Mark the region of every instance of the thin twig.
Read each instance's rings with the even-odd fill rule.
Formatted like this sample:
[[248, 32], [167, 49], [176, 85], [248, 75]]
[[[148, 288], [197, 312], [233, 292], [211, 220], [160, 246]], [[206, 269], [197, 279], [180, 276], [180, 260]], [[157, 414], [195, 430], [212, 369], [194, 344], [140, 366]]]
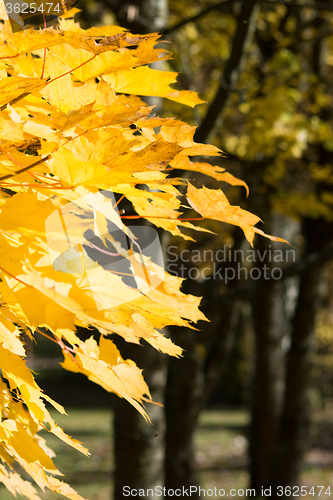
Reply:
[[29, 170], [51, 158], [51, 155], [49, 154], [37, 161], [32, 164], [21, 169], [11, 174], [8, 174], [4, 176], [0, 177], [0, 182], [6, 180], [22, 173]]

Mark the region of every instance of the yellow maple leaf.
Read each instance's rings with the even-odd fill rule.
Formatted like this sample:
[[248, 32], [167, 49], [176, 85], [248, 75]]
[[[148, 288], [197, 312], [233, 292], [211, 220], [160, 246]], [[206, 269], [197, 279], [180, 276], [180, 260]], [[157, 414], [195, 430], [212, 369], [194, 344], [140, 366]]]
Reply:
[[253, 240], [256, 232], [275, 241], [287, 242], [284, 239], [268, 235], [253, 226], [260, 221], [260, 218], [245, 210], [237, 206], [231, 206], [225, 195], [221, 190], [214, 190], [204, 187], [200, 189], [195, 188], [192, 184], [188, 183], [187, 199], [192, 208], [199, 212], [203, 217], [221, 221], [230, 224], [239, 226], [243, 231], [247, 240], [253, 247]]

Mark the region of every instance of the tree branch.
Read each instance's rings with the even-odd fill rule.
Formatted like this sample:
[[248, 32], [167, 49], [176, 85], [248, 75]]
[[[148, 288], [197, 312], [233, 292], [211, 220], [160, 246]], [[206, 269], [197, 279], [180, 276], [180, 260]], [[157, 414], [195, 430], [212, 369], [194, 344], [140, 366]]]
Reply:
[[[201, 17], [214, 10], [218, 10], [221, 12], [231, 12], [231, 7], [235, 2], [237, 0], [222, 0], [222, 1], [212, 5], [195, 15], [189, 18], [185, 19], [170, 27], [166, 27], [162, 29], [163, 35], [168, 35], [173, 32], [177, 30], [190, 22], [194, 22], [201, 18]], [[258, 2], [261, 4], [275, 6], [275, 4], [280, 4], [288, 6], [295, 6], [301, 8], [313, 8], [321, 10], [333, 10], [333, 4], [326, 2], [324, 2], [301, 4], [296, 1], [280, 0], [275, 0], [274, 2], [270, 0], [262, 0]]]
[[222, 119], [222, 115], [229, 96], [231, 92], [237, 83], [245, 61], [245, 50], [248, 45], [254, 31], [259, 10], [259, 4], [257, 0], [243, 0], [240, 14], [238, 18], [238, 22], [232, 45], [232, 49], [220, 82], [220, 86], [204, 118], [195, 135], [196, 142], [205, 142], [214, 130], [220, 123]]
[[307, 272], [315, 266], [321, 265], [333, 259], [333, 246], [329, 246], [328, 248], [317, 252], [313, 252], [309, 254], [300, 261], [292, 263], [284, 268], [280, 268], [282, 272], [281, 276], [273, 279], [262, 278], [249, 284], [236, 287], [220, 297], [224, 303], [249, 294], [253, 294], [259, 283], [262, 283], [263, 281], [270, 282], [274, 281], [274, 283], [296, 275], [300, 276]]
[[274, 6], [274, 4], [280, 4], [288, 6], [295, 6], [301, 8], [313, 8], [323, 10], [333, 10], [333, 5], [332, 3], [324, 2], [313, 3], [301, 4], [296, 1], [280, 0], [270, 1], [272, 0], [262, 0], [261, 3], [265, 4], [269, 4]]
[[162, 30], [163, 35], [168, 35], [173, 32], [177, 30], [190, 22], [194, 22], [213, 10], [218, 10], [222, 12], [231, 12], [231, 6], [234, 4], [235, 0], [223, 0], [220, 2], [212, 5], [195, 15], [191, 17], [181, 21], [173, 26]]

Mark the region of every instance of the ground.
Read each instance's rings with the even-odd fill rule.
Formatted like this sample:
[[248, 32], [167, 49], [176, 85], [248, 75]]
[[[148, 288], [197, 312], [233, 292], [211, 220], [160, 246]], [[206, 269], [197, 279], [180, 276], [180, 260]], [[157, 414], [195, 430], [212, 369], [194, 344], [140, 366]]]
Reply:
[[[58, 423], [70, 435], [84, 443], [91, 453], [89, 458], [72, 449], [51, 435], [47, 434], [48, 443], [58, 455], [54, 460], [56, 464], [66, 475], [65, 480], [88, 500], [111, 500], [111, 481], [113, 466], [111, 433], [112, 429], [112, 411], [105, 409], [88, 409], [66, 408], [69, 416], [54, 415]], [[196, 459], [200, 472], [202, 487], [207, 489], [222, 488], [228, 493], [232, 489], [246, 489], [249, 481], [246, 452], [248, 444], [247, 439], [249, 416], [245, 410], [220, 409], [210, 409], [202, 413], [196, 437]], [[333, 498], [333, 430], [331, 424], [333, 417], [333, 409], [329, 412], [317, 412], [310, 429], [313, 443], [307, 455], [304, 471], [300, 484], [306, 486], [308, 492], [313, 485], [316, 495], [306, 495], [308, 500], [318, 497], [319, 490], [317, 486], [325, 486], [319, 498], [324, 499], [331, 498], [324, 493], [330, 485]], [[64, 498], [59, 495], [50, 493], [40, 493], [42, 500], [54, 500]], [[14, 498], [6, 489], [0, 486], [0, 500], [10, 500]], [[242, 497], [234, 495], [235, 500]]]

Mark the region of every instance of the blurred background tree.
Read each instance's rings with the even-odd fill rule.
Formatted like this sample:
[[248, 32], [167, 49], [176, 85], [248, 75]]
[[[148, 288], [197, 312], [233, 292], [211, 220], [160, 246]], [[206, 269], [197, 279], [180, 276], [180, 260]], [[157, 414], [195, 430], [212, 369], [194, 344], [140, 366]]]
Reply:
[[[157, 483], [173, 489], [199, 484], [194, 459], [194, 434], [200, 414], [210, 400], [247, 405], [251, 414], [249, 441], [250, 487], [297, 486], [311, 431], [311, 410], [315, 399], [317, 407], [333, 404], [332, 341], [332, 267], [330, 261], [333, 257], [333, 114], [332, 90], [333, 56], [333, 1], [226, 0], [215, 3], [209, 0], [87, 0], [77, 6], [83, 10], [78, 16], [83, 26], [118, 23], [134, 33], [160, 31], [171, 44], [165, 47], [175, 55], [167, 64], [171, 70], [179, 72], [178, 87], [197, 91], [208, 102], [194, 111], [169, 102], [162, 112], [165, 116], [179, 116], [189, 123], [198, 125], [196, 136], [198, 142], [212, 142], [226, 153], [220, 158], [206, 160], [246, 181], [250, 189], [248, 199], [243, 187], [226, 187], [229, 199], [256, 214], [265, 222], [265, 232], [286, 238], [293, 248], [256, 237], [253, 261], [235, 257], [248, 254], [250, 249], [239, 229], [232, 230], [222, 223], [204, 221], [205, 227], [218, 234], [200, 233], [196, 243], [170, 240], [166, 252], [170, 271], [185, 278], [184, 291], [203, 296], [202, 309], [211, 322], [200, 325], [200, 331], [173, 328], [170, 334], [185, 350], [184, 358], [168, 360], [161, 354], [151, 358], [146, 348], [137, 351], [151, 387], [156, 383], [156, 400], [165, 404], [165, 410], [151, 408], [152, 428], [148, 428], [119, 402], [115, 407], [116, 479], [115, 500], [122, 498], [122, 486], [153, 488]], [[203, 185], [203, 176], [197, 173], [189, 177], [195, 186]], [[126, 453], [117, 450], [117, 443], [124, 443], [124, 435], [128, 443]], [[206, 186], [218, 188], [220, 184], [205, 177]], [[225, 251], [225, 259], [215, 259], [219, 251]], [[272, 279], [263, 279], [265, 265]], [[186, 249], [187, 261], [181, 260]]]

